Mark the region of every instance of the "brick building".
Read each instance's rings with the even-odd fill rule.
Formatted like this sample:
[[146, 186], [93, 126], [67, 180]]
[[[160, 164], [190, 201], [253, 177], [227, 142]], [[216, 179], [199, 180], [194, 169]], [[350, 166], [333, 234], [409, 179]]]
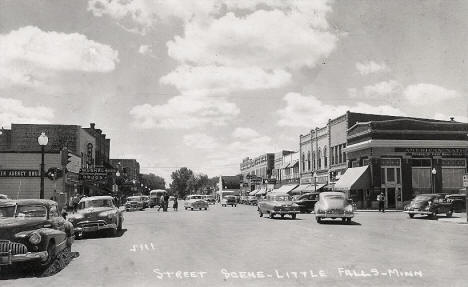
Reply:
[[140, 171], [140, 166], [139, 162], [135, 159], [110, 159], [110, 163], [114, 168], [118, 170], [120, 174], [128, 179], [133, 180], [133, 179], [137, 180], [139, 179]]
[[90, 123], [90, 128], [82, 128], [87, 132], [95, 138], [95, 153], [94, 164], [97, 166], [110, 167], [110, 160], [109, 156], [110, 152], [110, 139], [106, 139], [106, 134], [103, 133], [101, 129], [95, 129], [95, 123]]

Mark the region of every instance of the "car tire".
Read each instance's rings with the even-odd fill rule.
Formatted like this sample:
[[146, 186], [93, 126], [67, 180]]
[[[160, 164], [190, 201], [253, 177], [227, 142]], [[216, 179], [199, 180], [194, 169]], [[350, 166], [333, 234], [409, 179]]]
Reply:
[[259, 217], [263, 217], [263, 213], [259, 211]]
[[452, 217], [453, 213], [453, 210], [451, 210], [446, 213], [446, 217]]
[[295, 214], [291, 214], [291, 217], [294, 221], [296, 218], [296, 214], [294, 213]]
[[51, 241], [50, 241], [47, 248], [48, 256], [45, 262], [41, 262], [40, 265], [41, 267], [46, 268], [50, 265], [52, 264], [56, 257], [56, 246], [55, 242]]
[[321, 224], [322, 222], [322, 221], [320, 217], [316, 217], [316, 219], [317, 223]]
[[192, 212], [194, 209], [194, 208], [190, 208]]
[[411, 214], [410, 212], [409, 216], [410, 218], [414, 218], [414, 214]]
[[433, 219], [437, 219], [437, 212], [435, 211], [433, 211], [431, 215], [432, 220]]
[[269, 215], [270, 219], [273, 219], [274, 217], [274, 213], [270, 212]]
[[284, 220], [285, 215], [283, 214], [280, 215], [282, 220], [283, 218]]
[[347, 218], [347, 221], [346, 219], [347, 224], [351, 224], [352, 221], [351, 218]]
[[342, 222], [345, 223], [346, 223], [346, 218], [342, 218]]
[[114, 229], [114, 228], [110, 229], [109, 230], [109, 236], [112, 237], [116, 237], [117, 233], [117, 228]]

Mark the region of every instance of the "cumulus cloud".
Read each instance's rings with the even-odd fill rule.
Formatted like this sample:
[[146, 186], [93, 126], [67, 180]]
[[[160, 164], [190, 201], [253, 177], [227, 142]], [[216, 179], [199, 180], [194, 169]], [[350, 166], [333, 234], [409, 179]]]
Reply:
[[355, 66], [358, 71], [361, 75], [366, 75], [379, 72], [388, 71], [389, 69], [387, 65], [384, 62], [378, 63], [374, 61], [369, 61], [367, 62], [357, 62]]
[[290, 82], [291, 78], [291, 74], [282, 70], [275, 70], [267, 72], [257, 67], [244, 67], [240, 68], [213, 66], [200, 66], [194, 67], [186, 65], [181, 65], [173, 71], [160, 79], [161, 83], [175, 86], [180, 91], [184, 94], [197, 95], [220, 94], [227, 94], [233, 91], [252, 90], [275, 88], [283, 86]]
[[203, 133], [196, 133], [192, 134], [188, 134], [183, 137], [184, 144], [190, 147], [192, 147], [200, 149], [210, 149], [217, 148], [219, 145], [216, 138], [213, 137]]
[[430, 105], [443, 102], [449, 100], [457, 98], [460, 96], [455, 90], [451, 90], [437, 85], [425, 83], [421, 83], [407, 86], [403, 92], [403, 96], [409, 101], [409, 103], [417, 106], [422, 104], [426, 105]]
[[312, 28], [303, 17], [288, 14], [279, 10], [266, 11], [258, 10], [244, 17], [237, 17], [234, 13], [230, 13], [205, 25], [198, 22], [191, 22], [186, 24], [183, 38], [177, 35], [173, 40], [168, 42], [168, 55], [182, 63], [195, 63], [201, 65], [250, 66], [255, 66], [272, 69], [289, 67], [294, 68], [299, 68], [304, 66], [313, 67], [322, 59], [327, 56], [334, 50], [337, 40], [337, 36], [325, 30]]
[[361, 97], [377, 99], [381, 99], [390, 96], [399, 96], [403, 89], [402, 85], [398, 82], [394, 80], [389, 80], [387, 81], [383, 81], [370, 85], [364, 87], [360, 90], [353, 88], [348, 89], [348, 93], [350, 97], [355, 98]]
[[307, 96], [297, 93], [289, 93], [284, 96], [283, 100], [286, 102], [286, 106], [278, 111], [279, 118], [278, 125], [280, 126], [303, 127], [311, 127], [324, 125], [328, 120], [342, 115], [348, 111], [379, 114], [383, 114], [399, 116], [406, 115], [402, 111], [389, 105], [379, 105], [375, 106], [360, 102], [357, 103], [352, 106], [344, 105], [331, 105], [324, 103], [316, 97], [311, 95]]
[[249, 139], [260, 136], [259, 135], [259, 133], [253, 129], [252, 128], [248, 128], [238, 127], [233, 131], [232, 135], [234, 138], [245, 139]]
[[239, 110], [237, 106], [223, 98], [219, 98], [199, 96], [177, 96], [170, 99], [166, 104], [153, 106], [148, 104], [139, 105], [134, 107], [130, 110], [130, 115], [133, 116], [135, 126], [139, 128], [181, 128], [185, 129], [199, 127], [207, 125], [222, 126], [239, 114]]
[[40, 86], [45, 75], [49, 75], [54, 72], [61, 71], [102, 72], [108, 72], [114, 70], [118, 59], [118, 52], [114, 50], [110, 46], [90, 40], [84, 35], [77, 33], [68, 34], [51, 31], [45, 31], [33, 26], [26, 26], [5, 34], [0, 35], [0, 50], [2, 54], [0, 58], [0, 83], [7, 85], [15, 84], [29, 86]]
[[54, 114], [53, 110], [47, 107], [41, 106], [25, 106], [22, 101], [14, 99], [0, 97], [0, 127], [9, 128], [11, 127], [11, 123], [21, 123], [42, 124], [49, 123], [54, 118]]

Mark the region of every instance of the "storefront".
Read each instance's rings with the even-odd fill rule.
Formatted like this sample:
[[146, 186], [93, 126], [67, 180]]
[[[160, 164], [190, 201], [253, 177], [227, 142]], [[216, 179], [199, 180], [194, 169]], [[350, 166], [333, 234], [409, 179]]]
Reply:
[[468, 124], [452, 122], [402, 118], [397, 120], [358, 123], [348, 131], [348, 145], [346, 149], [349, 168], [369, 166], [369, 189], [362, 194], [363, 207], [372, 208], [377, 208], [376, 196], [383, 191], [386, 199], [385, 207], [400, 209], [417, 194], [428, 193], [458, 193], [463, 186], [463, 176], [467, 170], [468, 144]]

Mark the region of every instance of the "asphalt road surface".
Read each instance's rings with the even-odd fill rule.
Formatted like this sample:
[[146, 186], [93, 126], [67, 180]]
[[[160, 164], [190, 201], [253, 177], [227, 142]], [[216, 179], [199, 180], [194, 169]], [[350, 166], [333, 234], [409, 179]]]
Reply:
[[324, 224], [317, 224], [313, 214], [300, 214], [296, 220], [260, 218], [254, 206], [223, 207], [211, 205], [208, 211], [180, 211], [158, 212], [154, 209], [125, 213], [124, 231], [116, 238], [95, 236], [76, 241], [72, 248], [74, 254], [66, 266], [56, 274], [41, 278], [25, 274], [0, 281], [1, 287], [18, 286], [467, 286], [468, 278], [468, 225], [425, 219], [410, 219], [404, 213], [357, 213], [352, 225], [343, 225], [339, 222]]

